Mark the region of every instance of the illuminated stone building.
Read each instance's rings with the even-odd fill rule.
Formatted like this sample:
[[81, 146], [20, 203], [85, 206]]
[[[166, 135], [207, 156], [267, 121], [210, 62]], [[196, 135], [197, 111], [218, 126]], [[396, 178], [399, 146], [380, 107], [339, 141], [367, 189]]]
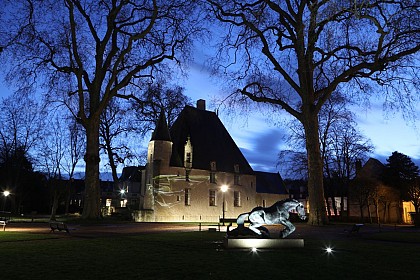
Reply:
[[362, 166], [358, 166], [355, 180], [353, 186], [349, 188], [350, 200], [350, 216], [356, 218], [362, 218], [366, 221], [377, 223], [399, 223], [404, 222], [402, 215], [402, 202], [400, 199], [400, 194], [398, 190], [384, 184], [381, 180], [385, 167], [378, 159], [371, 158]]
[[206, 110], [204, 100], [199, 100], [196, 107], [186, 106], [169, 130], [163, 113], [149, 142], [147, 164], [144, 170], [139, 170], [144, 181], [141, 188], [139, 198], [139, 210], [133, 212], [134, 221], [200, 221], [204, 222], [219, 221], [220, 217], [235, 218], [240, 214], [248, 211], [257, 206], [269, 206], [279, 200], [289, 197], [279, 173], [255, 172], [251, 167], [218, 117], [216, 113]]

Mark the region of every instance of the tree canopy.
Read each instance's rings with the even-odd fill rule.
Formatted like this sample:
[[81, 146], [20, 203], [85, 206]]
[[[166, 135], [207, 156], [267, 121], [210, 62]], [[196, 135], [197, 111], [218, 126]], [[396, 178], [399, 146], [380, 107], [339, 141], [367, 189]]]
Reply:
[[408, 102], [414, 98], [410, 91], [418, 85], [417, 53], [420, 49], [420, 15], [418, 11], [418, 0], [398, 1], [343, 1], [339, 0], [327, 1], [287, 0], [281, 1], [259, 0], [242, 1], [230, 0], [207, 0], [212, 18], [221, 24], [220, 31], [224, 36], [219, 45], [218, 59], [214, 60], [218, 72], [226, 76], [238, 99], [246, 99], [271, 105], [274, 110], [284, 110], [301, 122], [305, 133], [309, 178], [308, 183], [311, 224], [322, 224], [328, 221], [324, 209], [325, 202], [323, 196], [323, 168], [320, 147], [318, 114], [328, 99], [343, 88], [351, 88], [353, 92], [357, 90], [366, 91], [374, 84], [379, 84], [383, 93], [391, 93], [401, 101]]
[[197, 1], [144, 0], [140, 1], [108, 0], [95, 1], [61, 0], [21, 0], [13, 1], [5, 0], [0, 15], [0, 46], [2, 46], [1, 59], [9, 66], [7, 79], [13, 82], [19, 89], [41, 88], [45, 91], [44, 96], [54, 100], [61, 100], [68, 105], [74, 116], [83, 126], [86, 132], [86, 154], [84, 158], [86, 165], [86, 187], [83, 212], [83, 218], [96, 218], [100, 217], [99, 180], [99, 133], [100, 117], [112, 98], [142, 94], [143, 86], [160, 75], [170, 76], [176, 66], [189, 57], [191, 48], [192, 39], [201, 29], [202, 25], [197, 7]]

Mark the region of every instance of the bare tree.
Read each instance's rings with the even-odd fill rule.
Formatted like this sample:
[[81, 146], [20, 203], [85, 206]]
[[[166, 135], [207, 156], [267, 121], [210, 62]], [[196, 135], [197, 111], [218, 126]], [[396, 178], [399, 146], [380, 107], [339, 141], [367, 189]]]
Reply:
[[163, 82], [156, 82], [146, 86], [145, 93], [141, 96], [132, 96], [132, 101], [128, 104], [124, 104], [120, 101], [116, 100], [111, 101], [101, 117], [100, 133], [101, 141], [100, 146], [107, 156], [109, 165], [111, 169], [114, 182], [118, 182], [117, 168], [119, 164], [123, 164], [128, 160], [135, 158], [135, 154], [127, 141], [128, 135], [135, 135], [136, 139], [142, 138], [150, 131], [154, 129], [157, 121], [161, 112], [164, 111], [170, 127], [171, 125], [184, 107], [191, 104], [190, 99], [183, 94], [184, 89], [179, 86], [172, 86], [168, 85]]
[[418, 215], [420, 215], [420, 177], [417, 177], [415, 181], [411, 183], [408, 187], [407, 194], [408, 199], [412, 202], [414, 207], [417, 214]]
[[[347, 194], [350, 180], [354, 178], [355, 172], [356, 161], [366, 159], [369, 153], [374, 149], [369, 140], [359, 133], [353, 115], [346, 107], [351, 102], [341, 95], [337, 94], [327, 101], [319, 113], [319, 124], [320, 146], [323, 163], [324, 175], [324, 190], [327, 207], [327, 212], [330, 217], [332, 207], [336, 216], [338, 214], [335, 202], [335, 196], [341, 196], [341, 209], [344, 205], [344, 198]], [[307, 159], [305, 149], [305, 138], [303, 128], [299, 122], [293, 120], [289, 123], [288, 127], [291, 132], [287, 141], [291, 149], [280, 152], [280, 161], [283, 163], [285, 159], [289, 158], [289, 162], [285, 165], [290, 166], [289, 171], [295, 177], [299, 176], [306, 179], [307, 177]], [[332, 205], [330, 205], [328, 198], [331, 198]]]
[[[401, 98], [404, 88], [410, 90], [409, 79], [417, 74], [414, 68], [418, 57], [414, 56], [420, 50], [418, 0], [392, 1], [327, 1], [287, 0], [281, 1], [259, 0], [242, 1], [230, 0], [207, 0], [213, 17], [222, 24], [227, 33], [220, 44], [219, 59], [213, 60], [222, 65], [218, 69], [233, 81], [231, 87], [236, 89], [238, 95], [254, 101], [269, 104], [278, 109], [284, 110], [298, 120], [304, 128], [308, 165], [308, 184], [310, 211], [309, 224], [326, 223], [328, 219], [325, 210], [322, 157], [320, 147], [318, 114], [325, 103], [333, 94], [348, 85], [359, 86], [359, 90], [367, 90], [369, 85], [380, 84], [384, 93], [392, 93]], [[401, 91], [394, 89], [402, 84]]]
[[19, 88], [36, 87], [44, 87], [51, 95], [55, 95], [59, 89], [68, 89], [68, 95], [77, 101], [78, 106], [74, 116], [83, 126], [86, 132], [86, 153], [84, 159], [86, 163], [85, 182], [86, 187], [82, 218], [100, 218], [99, 160], [99, 137], [100, 117], [112, 98], [117, 97], [125, 97], [141, 93], [142, 85], [163, 72], [170, 73], [175, 65], [174, 61], [178, 64], [189, 56], [191, 39], [201, 28], [200, 14], [197, 10], [197, 1], [144, 0], [140, 1], [107, 0], [95, 1], [65, 0], [61, 1], [49, 0], [34, 1], [30, 0], [4, 1], [3, 11], [0, 15], [0, 44], [2, 48], [1, 56], [11, 64], [7, 78], [14, 81]]
[[71, 122], [67, 122], [68, 126], [66, 131], [68, 136], [67, 137], [68, 145], [66, 145], [65, 155], [64, 160], [62, 163], [62, 168], [68, 175], [68, 183], [66, 187], [67, 191], [67, 194], [65, 202], [65, 214], [69, 214], [69, 207], [71, 196], [74, 191], [72, 184], [76, 168], [83, 157], [85, 149], [85, 133], [81, 125], [77, 123], [74, 119], [67, 119]]
[[[326, 181], [325, 191], [326, 197], [331, 197], [332, 205], [335, 215], [337, 215], [337, 206], [334, 199], [336, 196], [340, 197], [340, 209], [343, 210], [345, 201], [344, 200], [349, 194], [350, 181], [356, 176], [356, 162], [359, 160], [365, 160], [373, 150], [373, 147], [369, 140], [356, 130], [356, 125], [353, 120], [351, 114], [344, 114], [335, 118], [334, 122], [330, 122], [329, 134], [322, 133], [325, 137], [321, 143], [324, 167], [324, 177]], [[327, 198], [327, 208], [329, 211], [330, 207]], [[342, 112], [347, 112], [343, 108]], [[325, 128], [321, 124], [321, 129]]]
[[71, 183], [73, 178], [75, 169], [82, 155], [84, 144], [84, 138], [78, 124], [70, 116], [66, 116], [65, 112], [59, 110], [50, 112], [47, 118], [51, 121], [42, 129], [43, 136], [38, 147], [38, 151], [36, 154], [38, 168], [45, 174], [51, 195], [51, 214], [50, 219], [55, 220], [58, 207], [60, 202], [65, 202], [65, 213], [68, 214], [68, 206], [72, 189]]
[[351, 183], [351, 190], [353, 190], [349, 193], [350, 201], [357, 201], [358, 203], [360, 214], [360, 221], [363, 222], [365, 221], [364, 210], [366, 208], [368, 212], [368, 218], [371, 224], [372, 222], [372, 215], [369, 207], [370, 203], [370, 199], [373, 194], [375, 185], [378, 183], [375, 179], [363, 177], [356, 177]]
[[59, 199], [63, 192], [63, 179], [61, 167], [61, 163], [65, 155], [64, 151], [66, 143], [62, 131], [62, 124], [58, 118], [53, 118], [48, 125], [49, 130], [44, 130], [44, 135], [40, 147], [40, 151], [38, 157], [39, 164], [43, 172], [47, 178], [47, 184], [51, 192], [51, 213], [50, 220], [56, 220], [56, 212], [58, 207]]
[[136, 113], [136, 121], [137, 121], [140, 133], [144, 134], [154, 129], [159, 118], [161, 112], [164, 111], [169, 128], [173, 123], [179, 114], [186, 105], [191, 105], [191, 100], [183, 94], [185, 88], [175, 85], [169, 85], [163, 82], [148, 85], [148, 86], [142, 98], [135, 99], [132, 105]]
[[133, 119], [127, 116], [130, 112], [124, 108], [122, 102], [117, 100], [112, 100], [102, 114], [100, 128], [100, 135], [101, 141], [100, 146], [107, 156], [109, 166], [111, 170], [114, 183], [118, 181], [118, 177], [117, 168], [119, 164], [124, 164], [125, 161], [133, 156], [128, 145], [126, 140], [129, 133], [135, 131], [135, 127], [133, 125]]
[[13, 194], [12, 199], [14, 211], [20, 211], [20, 207], [27, 194], [25, 190], [25, 179], [33, 170], [33, 158], [31, 158], [31, 153], [38, 143], [41, 137], [41, 128], [43, 124], [43, 113], [38, 103], [30, 98], [24, 97], [17, 98], [16, 96], [11, 96], [1, 101], [0, 106], [0, 161], [2, 164], [2, 173], [0, 176], [4, 184], [3, 188], [7, 187]]

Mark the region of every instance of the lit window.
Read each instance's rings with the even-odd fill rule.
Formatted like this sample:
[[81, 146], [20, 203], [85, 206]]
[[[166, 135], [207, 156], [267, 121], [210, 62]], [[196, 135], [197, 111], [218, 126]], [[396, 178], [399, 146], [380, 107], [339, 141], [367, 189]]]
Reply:
[[216, 206], [216, 191], [214, 190], [209, 190], [209, 206]]
[[111, 205], [112, 199], [106, 199], [106, 207], [110, 207]]
[[190, 206], [191, 204], [190, 200], [191, 198], [191, 190], [190, 188], [186, 188], [185, 191], [185, 201], [184, 201], [186, 206]]
[[240, 207], [241, 205], [241, 200], [240, 191], [234, 191], [234, 207]]
[[184, 150], [184, 167], [189, 169], [192, 168], [192, 164], [193, 150], [192, 144], [190, 140], [190, 137], [187, 137], [187, 142], [185, 143]]
[[120, 207], [127, 207], [127, 199], [123, 199], [121, 200], [120, 201]]

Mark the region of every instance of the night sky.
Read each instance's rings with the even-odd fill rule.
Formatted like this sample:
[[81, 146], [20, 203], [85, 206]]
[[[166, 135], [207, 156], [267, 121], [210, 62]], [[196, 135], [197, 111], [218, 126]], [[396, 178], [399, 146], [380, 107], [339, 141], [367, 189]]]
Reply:
[[[384, 163], [394, 150], [410, 157], [420, 167], [420, 106], [416, 106], [415, 118], [414, 122], [403, 120], [401, 112], [384, 113], [381, 100], [372, 100], [370, 108], [355, 107], [351, 108], [356, 114], [359, 131], [366, 137], [370, 139], [375, 148], [374, 154], [371, 155]], [[255, 112], [247, 116], [235, 116], [220, 108], [219, 117], [255, 171], [282, 172], [281, 166], [277, 164], [279, 151], [284, 147], [284, 137], [286, 133], [285, 129], [269, 120], [263, 112]], [[222, 91], [205, 67], [195, 62], [190, 68], [188, 80], [178, 83], [185, 87], [185, 94], [191, 98], [194, 103], [199, 99], [205, 99], [207, 104], [207, 110], [215, 110], [214, 99], [220, 100], [228, 94]], [[0, 75], [0, 97], [5, 97], [11, 94], [12, 90], [8, 89], [3, 80], [3, 76]], [[286, 120], [290, 118], [287, 113], [279, 114], [279, 119]]]

